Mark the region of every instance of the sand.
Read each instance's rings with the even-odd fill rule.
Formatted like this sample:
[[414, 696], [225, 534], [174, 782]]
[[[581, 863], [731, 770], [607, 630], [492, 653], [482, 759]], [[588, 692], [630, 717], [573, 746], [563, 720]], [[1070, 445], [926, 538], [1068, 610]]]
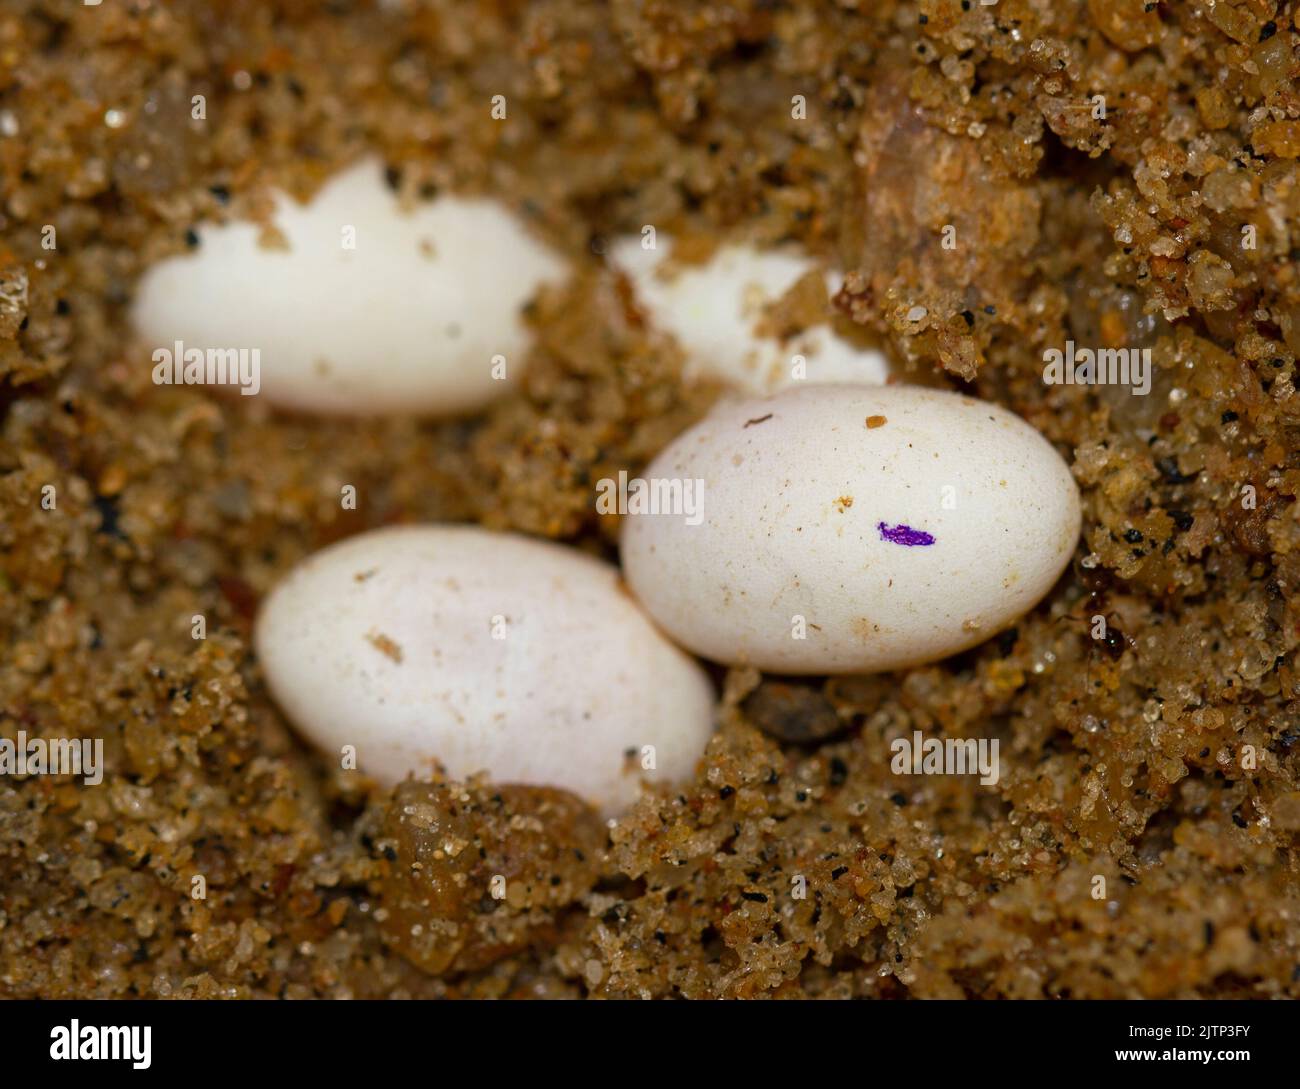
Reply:
[[[1300, 995], [1300, 728], [1300, 526], [1293, 506], [1300, 475], [1297, 26], [1267, 3], [1079, 4], [673, 2], [326, 5], [280, 2], [9, 6], [0, 27], [0, 735], [103, 739], [104, 783], [89, 788], [67, 776], [0, 776], [0, 995], [8, 997], [1259, 997]], [[720, 671], [722, 725], [692, 783], [643, 802], [612, 829], [592, 824], [571, 799], [483, 780], [376, 791], [307, 752], [268, 699], [248, 637], [258, 600], [297, 559], [332, 540], [385, 524], [454, 519], [537, 534], [612, 557], [618, 518], [595, 513], [595, 480], [639, 467], [706, 409], [717, 391], [680, 382], [681, 354], [650, 328], [601, 256], [610, 239], [650, 223], [703, 254], [724, 237], [796, 242], [848, 274], [836, 321], [885, 347], [912, 381], [956, 387], [1018, 411], [1067, 455], [1084, 492], [1084, 536], [1074, 563], [1044, 602], [1012, 630], [955, 659], [895, 676], [802, 680]], [[265, 211], [269, 186], [310, 194], [332, 171], [373, 151], [409, 200], [443, 190], [497, 195], [575, 263], [574, 277], [531, 308], [537, 345], [521, 389], [474, 420], [371, 422], [288, 417], [198, 389], [156, 387], [124, 314], [142, 268], [191, 244], [196, 222]], [[1043, 351], [1067, 342], [1152, 350], [1153, 391], [1042, 383]], [[914, 734], [1001, 741], [1001, 780], [892, 773], [889, 741]], [[802, 291], [773, 317], [794, 330], [810, 308]], [[437, 905], [438, 935], [412, 934], [425, 899]], [[444, 831], [464, 851], [422, 869]], [[494, 899], [491, 876], [508, 871], [521, 888]]]

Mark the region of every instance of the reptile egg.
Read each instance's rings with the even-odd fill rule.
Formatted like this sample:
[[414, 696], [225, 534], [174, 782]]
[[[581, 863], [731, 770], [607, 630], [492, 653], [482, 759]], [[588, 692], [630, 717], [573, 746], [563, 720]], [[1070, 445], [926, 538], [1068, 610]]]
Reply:
[[256, 621], [255, 648], [272, 695], [298, 730], [324, 752], [339, 759], [353, 745], [358, 767], [387, 786], [411, 774], [425, 779], [437, 759], [455, 779], [485, 770], [496, 781], [566, 788], [610, 814], [635, 800], [640, 778], [669, 782], [689, 777], [711, 733], [713, 692], [702, 669], [661, 635], [622, 587], [617, 569], [566, 546], [472, 527], [427, 526], [384, 529], [349, 538], [312, 555], [291, 571], [267, 598]]
[[680, 480], [695, 498], [690, 519], [666, 509], [624, 517], [621, 547], [625, 575], [632, 590], [669, 635], [707, 659], [789, 673], [847, 673], [892, 670], [936, 660], [983, 641], [1033, 607], [1052, 586], [1073, 553], [1080, 530], [1080, 499], [1068, 467], [1038, 431], [1005, 409], [963, 395], [915, 387], [813, 386], [788, 390], [768, 398], [726, 403], [670, 444], [643, 473], [652, 488]]
[[[258, 244], [262, 228], [247, 221], [199, 228], [195, 252], [157, 262], [143, 275], [133, 304], [134, 328], [153, 348], [198, 360], [214, 352], [257, 351], [261, 394], [278, 406], [321, 413], [368, 415], [394, 413], [452, 414], [477, 410], [505, 389], [521, 371], [530, 342], [520, 311], [542, 285], [562, 277], [563, 263], [532, 237], [505, 206], [490, 200], [443, 196], [404, 212], [385, 181], [382, 163], [369, 158], [334, 177], [305, 205], [277, 192], [272, 222], [284, 244], [269, 248]], [[181, 362], [168, 356], [154, 374], [155, 382], [168, 381]], [[203, 373], [208, 382], [232, 382], [210, 366]], [[240, 386], [258, 393], [252, 382]]]
[[686, 377], [705, 375], [719, 379], [748, 394], [769, 393], [798, 381], [884, 383], [890, 371], [883, 353], [854, 343], [831, 327], [829, 298], [839, 289], [840, 277], [830, 273], [820, 277], [826, 292], [811, 304], [823, 309], [819, 322], [784, 340], [764, 324], [767, 308], [818, 267], [809, 257], [789, 247], [761, 251], [748, 244], [730, 244], [719, 249], [704, 264], [673, 266], [671, 241], [658, 234], [655, 249], [645, 249], [639, 236], [620, 239], [610, 248], [610, 261], [627, 275], [653, 327], [672, 335], [687, 356]]

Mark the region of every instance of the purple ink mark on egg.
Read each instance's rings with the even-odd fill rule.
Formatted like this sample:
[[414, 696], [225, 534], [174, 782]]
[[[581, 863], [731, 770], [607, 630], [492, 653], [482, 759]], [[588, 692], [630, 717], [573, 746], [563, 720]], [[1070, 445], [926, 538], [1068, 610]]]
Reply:
[[915, 529], [903, 524], [891, 527], [882, 521], [877, 525], [882, 539], [894, 543], [909, 547], [928, 546], [935, 544], [935, 538], [929, 533]]

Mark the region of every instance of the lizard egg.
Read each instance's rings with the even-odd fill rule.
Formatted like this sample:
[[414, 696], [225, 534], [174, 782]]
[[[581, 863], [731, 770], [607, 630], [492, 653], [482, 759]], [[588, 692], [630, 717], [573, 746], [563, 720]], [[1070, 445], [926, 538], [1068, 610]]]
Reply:
[[[456, 414], [476, 410], [506, 389], [523, 367], [530, 340], [520, 312], [543, 284], [561, 279], [564, 267], [501, 203], [446, 195], [403, 212], [378, 160], [367, 159], [332, 178], [307, 205], [276, 193], [272, 222], [284, 243], [271, 249], [258, 244], [262, 228], [248, 221], [200, 227], [196, 251], [157, 262], [142, 276], [132, 308], [135, 329], [154, 349], [154, 381], [240, 385], [241, 392], [261, 393], [276, 406], [320, 413], [368, 415], [398, 413]], [[230, 377], [220, 365], [240, 350], [259, 364], [255, 376]]]
[[552, 543], [460, 525], [381, 529], [344, 540], [304, 559], [269, 595], [256, 619], [255, 648], [272, 695], [298, 730], [324, 752], [342, 759], [352, 745], [357, 767], [385, 784], [429, 773], [436, 759], [457, 779], [484, 770], [496, 781], [566, 788], [609, 814], [634, 801], [641, 778], [669, 783], [689, 776], [711, 733], [714, 692], [702, 669], [661, 635], [621, 585], [617, 570], [578, 551]]
[[696, 497], [689, 518], [665, 507], [625, 517], [621, 537], [622, 562], [629, 585], [661, 627], [685, 647], [716, 661], [789, 673], [845, 673], [893, 670], [939, 659], [985, 640], [1035, 605], [1053, 585], [1075, 549], [1081, 518], [1078, 490], [1064, 461], [1033, 427], [999, 406], [953, 393], [907, 386], [826, 386], [797, 387], [764, 399], [725, 403], [663, 450], [644, 473], [648, 495], [667, 487]]
[[884, 383], [890, 374], [886, 357], [876, 349], [858, 345], [832, 328], [829, 299], [840, 287], [840, 276], [829, 272], [820, 277], [826, 300], [820, 320], [785, 340], [763, 326], [766, 309], [818, 266], [807, 256], [789, 247], [761, 250], [747, 244], [726, 244], [701, 265], [674, 265], [672, 241], [659, 234], [654, 249], [645, 249], [639, 237], [620, 238], [610, 249], [610, 261], [627, 275], [653, 326], [673, 336], [687, 356], [686, 378], [705, 375], [720, 379], [747, 394], [769, 393], [795, 382], [843, 382]]

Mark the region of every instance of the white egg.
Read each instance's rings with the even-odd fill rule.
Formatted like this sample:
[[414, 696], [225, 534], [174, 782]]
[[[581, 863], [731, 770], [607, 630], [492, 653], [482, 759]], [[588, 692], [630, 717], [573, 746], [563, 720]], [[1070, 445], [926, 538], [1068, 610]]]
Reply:
[[[880, 351], [856, 345], [832, 329], [829, 304], [825, 320], [784, 342], [760, 330], [763, 311], [817, 265], [809, 257], [789, 247], [762, 251], [744, 243], [722, 246], [704, 264], [672, 267], [672, 242], [659, 233], [654, 249], [645, 249], [639, 236], [617, 240], [610, 248], [610, 260], [627, 275], [653, 326], [673, 336], [688, 357], [686, 377], [712, 376], [751, 394], [772, 392], [798, 381], [884, 383], [890, 374], [887, 359]], [[841, 286], [838, 274], [825, 274], [828, 300]]]
[[627, 515], [622, 530], [622, 559], [628, 584], [664, 630], [689, 649], [716, 661], [791, 673], [848, 673], [898, 669], [941, 658], [979, 643], [1034, 606], [1052, 586], [1073, 552], [1081, 527], [1078, 491], [1066, 464], [1037, 430], [1001, 407], [952, 393], [911, 387], [814, 386], [789, 390], [771, 397], [724, 405], [669, 445], [643, 473], [647, 487], [668, 496], [667, 481], [699, 499], [689, 518], [669, 511]]
[[510, 210], [491, 200], [443, 196], [405, 212], [386, 183], [381, 163], [369, 158], [334, 177], [305, 205], [277, 193], [273, 220], [288, 249], [259, 247], [260, 227], [245, 221], [201, 228], [195, 252], [161, 261], [148, 270], [138, 286], [133, 311], [135, 329], [152, 347], [171, 352], [178, 341], [185, 351], [258, 350], [261, 394], [278, 406], [321, 413], [356, 414], [422, 413], [451, 414], [476, 410], [501, 393], [522, 371], [530, 339], [520, 311], [542, 285], [562, 278], [565, 265], [530, 235]]
[[622, 586], [618, 570], [575, 550], [551, 543], [471, 527], [425, 526], [376, 530], [332, 545], [302, 561], [269, 595], [258, 616], [254, 645], [271, 692], [292, 723], [322, 751], [340, 760], [345, 746], [355, 746], [358, 767], [384, 784], [429, 773], [436, 759], [456, 778], [483, 771], [499, 781], [567, 788], [610, 814], [634, 800], [641, 780], [672, 782], [689, 777], [710, 736], [714, 699], [711, 684], [701, 668], [660, 634]]

